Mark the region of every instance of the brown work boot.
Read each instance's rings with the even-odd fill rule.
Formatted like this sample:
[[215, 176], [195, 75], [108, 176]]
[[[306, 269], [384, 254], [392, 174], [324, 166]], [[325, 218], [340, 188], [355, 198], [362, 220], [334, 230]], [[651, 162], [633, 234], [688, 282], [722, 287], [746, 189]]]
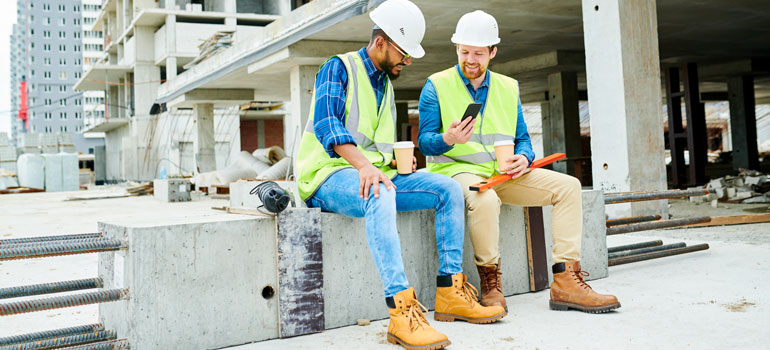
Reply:
[[553, 310], [565, 311], [569, 309], [574, 309], [590, 313], [603, 313], [620, 307], [620, 304], [615, 296], [596, 293], [584, 280], [582, 276], [588, 276], [589, 274], [581, 269], [579, 261], [553, 264], [553, 276], [554, 280], [551, 286], [550, 295], [550, 308]]
[[480, 279], [481, 295], [480, 304], [484, 306], [502, 306], [507, 312], [507, 306], [506, 301], [502, 292], [500, 266], [501, 262], [499, 259], [497, 265], [485, 266], [477, 266]]
[[438, 321], [446, 321], [451, 322], [457, 319], [472, 323], [489, 323], [496, 322], [508, 314], [502, 306], [483, 306], [477, 302], [477, 290], [467, 280], [466, 276], [461, 273], [450, 276], [439, 276], [436, 297], [434, 319]]
[[390, 322], [388, 326], [387, 341], [393, 344], [399, 344], [408, 350], [417, 349], [422, 350], [441, 349], [451, 344], [446, 335], [437, 331], [429, 325], [423, 313], [429, 311], [423, 305], [416, 300], [415, 293], [413, 287], [397, 293], [391, 300], [387, 300], [389, 304], [393, 301], [393, 305], [389, 305]]

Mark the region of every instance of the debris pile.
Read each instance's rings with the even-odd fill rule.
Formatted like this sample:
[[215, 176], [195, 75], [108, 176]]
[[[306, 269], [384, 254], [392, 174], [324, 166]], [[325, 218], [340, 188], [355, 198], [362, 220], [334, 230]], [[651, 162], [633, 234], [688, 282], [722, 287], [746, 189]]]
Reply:
[[770, 203], [770, 176], [753, 170], [741, 169], [737, 176], [727, 176], [712, 180], [704, 187], [711, 192], [704, 196], [690, 197], [690, 201], [697, 202], [711, 202], [715, 205], [717, 201], [735, 203]]
[[225, 50], [232, 46], [234, 41], [233, 38], [234, 31], [217, 31], [212, 36], [205, 40], [198, 46], [199, 50], [199, 55], [189, 63], [182, 67], [186, 70], [200, 63], [220, 52]]

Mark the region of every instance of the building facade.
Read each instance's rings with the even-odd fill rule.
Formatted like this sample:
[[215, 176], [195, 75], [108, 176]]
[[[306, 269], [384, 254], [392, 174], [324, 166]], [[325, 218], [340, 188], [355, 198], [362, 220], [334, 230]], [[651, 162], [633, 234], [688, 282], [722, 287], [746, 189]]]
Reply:
[[26, 78], [28, 116], [29, 120], [28, 129], [23, 127], [18, 119], [12, 123], [13, 139], [18, 142], [20, 133], [70, 134], [76, 150], [83, 153], [92, 153], [95, 146], [103, 144], [102, 138], [86, 138], [80, 133], [83, 129], [84, 107], [84, 94], [73, 90], [73, 85], [82, 75], [83, 55], [82, 4], [81, 0], [18, 0], [17, 22], [12, 39], [11, 64], [12, 103], [16, 109], [20, 104], [20, 82]]

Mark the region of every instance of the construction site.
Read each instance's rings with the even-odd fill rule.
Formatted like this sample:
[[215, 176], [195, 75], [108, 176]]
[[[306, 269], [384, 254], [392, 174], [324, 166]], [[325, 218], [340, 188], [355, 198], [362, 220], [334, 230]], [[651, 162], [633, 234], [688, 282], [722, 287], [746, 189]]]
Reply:
[[[33, 117], [35, 91], [12, 97], [21, 131], [0, 135], [0, 350], [7, 349], [641, 349], [769, 349], [770, 274], [770, 6], [763, 0], [722, 1], [682, 0], [467, 1], [385, 0], [102, 0], [86, 29], [103, 37], [102, 51], [85, 65], [71, 89], [102, 102], [90, 108], [79, 135], [51, 132]], [[480, 224], [480, 200], [493, 196], [497, 215]], [[467, 54], [488, 58], [480, 76], [470, 76]], [[529, 180], [546, 176], [545, 199], [535, 201]], [[447, 71], [471, 94], [448, 94]], [[484, 251], [479, 229], [494, 231], [491, 253]], [[494, 121], [495, 113], [518, 120], [512, 127]], [[446, 115], [480, 103], [473, 115]], [[333, 68], [342, 70], [342, 88], [332, 88], [336, 78]], [[369, 193], [368, 168], [379, 172]], [[352, 141], [338, 143], [337, 124]], [[382, 209], [373, 203], [392, 203], [392, 218]], [[447, 304], [476, 310], [450, 313]], [[408, 192], [429, 192], [433, 197], [406, 197]], [[430, 134], [430, 117], [439, 125], [435, 136]], [[464, 183], [460, 178], [471, 173], [479, 179]], [[340, 182], [343, 172], [358, 182]], [[97, 0], [61, 2], [96, 5]], [[322, 113], [337, 107], [343, 116]]]

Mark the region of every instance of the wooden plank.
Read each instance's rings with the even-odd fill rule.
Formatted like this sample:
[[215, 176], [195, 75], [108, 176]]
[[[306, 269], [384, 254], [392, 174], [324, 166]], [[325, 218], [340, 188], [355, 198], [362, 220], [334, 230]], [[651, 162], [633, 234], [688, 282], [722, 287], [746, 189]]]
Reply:
[[542, 207], [527, 207], [525, 211], [526, 225], [526, 232], [530, 282], [530, 290], [534, 292], [546, 289], [548, 286], [548, 274], [547, 253], [544, 228]]
[[282, 212], [277, 216], [277, 233], [279, 308], [279, 336], [288, 337], [323, 331], [325, 322], [324, 313], [323, 280], [322, 240], [322, 233], [320, 229], [320, 210], [316, 208], [308, 209], [289, 209]]
[[770, 222], [770, 214], [756, 214], [752, 215], [727, 216], [717, 217], [712, 217], [710, 222], [697, 224], [688, 225], [683, 227], [701, 227], [714, 226], [733, 225], [740, 224], [761, 223], [765, 223]]

